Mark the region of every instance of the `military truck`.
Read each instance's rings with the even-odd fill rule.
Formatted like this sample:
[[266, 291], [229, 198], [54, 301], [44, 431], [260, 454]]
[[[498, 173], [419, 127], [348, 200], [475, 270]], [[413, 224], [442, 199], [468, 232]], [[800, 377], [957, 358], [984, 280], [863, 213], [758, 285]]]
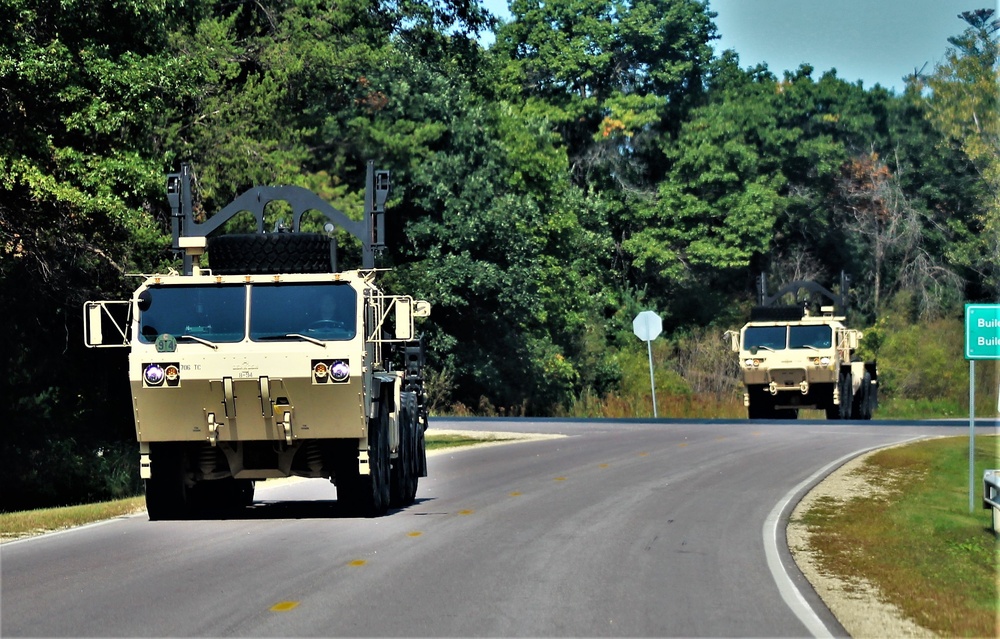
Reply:
[[[845, 327], [848, 276], [842, 274], [840, 296], [812, 281], [797, 281], [784, 286], [774, 296], [767, 296], [766, 279], [762, 274], [758, 279], [758, 306], [752, 309], [750, 321], [738, 331], [728, 331], [725, 335], [732, 350], [738, 354], [744, 388], [743, 401], [750, 419], [795, 419], [802, 408], [823, 410], [830, 420], [870, 419], [878, 403], [878, 376], [876, 362], [856, 361], [854, 354], [863, 336], [862, 332]], [[809, 298], [790, 306], [779, 306], [774, 303], [789, 295], [798, 295], [802, 290], [834, 304], [810, 305]]]
[[[167, 193], [172, 212], [173, 249], [183, 253], [183, 271], [147, 276], [128, 301], [87, 302], [83, 307], [86, 345], [129, 347], [128, 370], [147, 510], [151, 520], [197, 517], [252, 504], [256, 481], [291, 476], [331, 479], [342, 511], [361, 516], [377, 516], [414, 502], [419, 478], [427, 475], [424, 435], [427, 425], [423, 342], [414, 336], [414, 319], [430, 315], [428, 302], [385, 293], [378, 287], [375, 255], [384, 245], [384, 210], [389, 188], [388, 173], [367, 164], [364, 220], [354, 221], [305, 188], [286, 186], [252, 188], [203, 223], [194, 221], [189, 167], [167, 177]], [[361, 268], [338, 271], [333, 230], [338, 226], [361, 241]], [[256, 233], [219, 234], [227, 220], [249, 213], [256, 218]], [[267, 207], [292, 213], [291, 225], [276, 223], [273, 233], [264, 231], [264, 212]], [[325, 216], [326, 233], [303, 233], [301, 221], [304, 214]], [[200, 267], [203, 254], [209, 267]]]

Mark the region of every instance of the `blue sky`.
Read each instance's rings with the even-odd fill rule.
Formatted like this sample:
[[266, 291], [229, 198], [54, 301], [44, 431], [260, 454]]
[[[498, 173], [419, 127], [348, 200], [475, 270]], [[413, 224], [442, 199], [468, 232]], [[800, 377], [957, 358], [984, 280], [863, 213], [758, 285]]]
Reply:
[[[877, 84], [901, 92], [904, 86], [902, 78], [927, 65], [924, 73], [931, 73], [936, 65], [943, 61], [948, 44], [947, 38], [961, 33], [967, 25], [957, 17], [960, 12], [979, 8], [994, 8], [1000, 13], [1000, 0], [709, 0], [710, 8], [719, 15], [714, 20], [722, 39], [713, 43], [717, 51], [729, 48], [736, 50], [743, 68], [763, 61], [780, 78], [784, 70], [796, 70], [801, 63], [810, 63], [815, 69], [813, 77], [818, 79], [824, 71], [835, 68], [838, 77], [853, 82], [861, 80], [866, 89]], [[483, 4], [496, 15], [509, 19], [507, 0], [484, 0]]]

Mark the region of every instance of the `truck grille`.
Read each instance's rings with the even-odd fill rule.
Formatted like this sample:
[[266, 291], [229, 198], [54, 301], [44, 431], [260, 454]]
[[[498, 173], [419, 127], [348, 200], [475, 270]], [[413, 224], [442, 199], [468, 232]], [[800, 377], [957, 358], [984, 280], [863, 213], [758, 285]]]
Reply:
[[805, 370], [801, 369], [776, 369], [771, 371], [771, 380], [776, 383], [779, 388], [793, 388], [798, 389], [801, 382], [806, 380]]

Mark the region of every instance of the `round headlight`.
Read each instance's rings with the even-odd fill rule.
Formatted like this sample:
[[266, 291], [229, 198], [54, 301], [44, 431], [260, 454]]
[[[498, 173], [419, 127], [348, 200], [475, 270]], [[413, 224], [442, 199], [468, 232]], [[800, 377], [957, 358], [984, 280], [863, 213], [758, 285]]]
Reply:
[[821, 365], [828, 365], [830, 362], [830, 358], [828, 357], [822, 357], [820, 360]]
[[326, 363], [322, 362], [319, 362], [314, 365], [313, 372], [316, 378], [321, 380], [326, 378], [329, 372], [329, 369]]
[[172, 364], [165, 367], [164, 372], [165, 377], [168, 382], [172, 382], [176, 381], [179, 377], [179, 368], [175, 365]]
[[331, 377], [333, 381], [340, 382], [345, 381], [349, 376], [350, 372], [348, 364], [342, 361], [338, 361], [333, 364], [330, 370]]
[[744, 362], [745, 367], [749, 367], [753, 366], [753, 360], [749, 358], [747, 358]]
[[149, 386], [156, 386], [163, 383], [165, 374], [163, 369], [157, 364], [150, 364], [145, 368], [143, 375], [144, 379]]

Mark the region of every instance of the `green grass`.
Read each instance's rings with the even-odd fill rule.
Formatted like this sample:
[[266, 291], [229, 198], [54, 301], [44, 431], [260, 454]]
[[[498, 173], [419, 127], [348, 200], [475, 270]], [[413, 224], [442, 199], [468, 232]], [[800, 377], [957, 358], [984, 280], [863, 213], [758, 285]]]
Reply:
[[0, 513], [0, 540], [6, 540], [63, 529], [139, 512], [145, 509], [144, 497], [138, 496], [108, 502], [5, 513]]
[[924, 628], [946, 636], [997, 636], [1000, 617], [998, 578], [1000, 563], [1000, 542], [991, 530], [991, 512], [981, 507], [983, 469], [1000, 467], [997, 436], [983, 436], [976, 438], [974, 510], [968, 511], [968, 437], [953, 437], [931, 440], [881, 451], [871, 456], [858, 472], [882, 491], [876, 496], [858, 496], [844, 503], [828, 501], [816, 503], [802, 518], [813, 533], [810, 544], [817, 551], [822, 570], [848, 579], [853, 575], [862, 575], [879, 589], [888, 600]]

